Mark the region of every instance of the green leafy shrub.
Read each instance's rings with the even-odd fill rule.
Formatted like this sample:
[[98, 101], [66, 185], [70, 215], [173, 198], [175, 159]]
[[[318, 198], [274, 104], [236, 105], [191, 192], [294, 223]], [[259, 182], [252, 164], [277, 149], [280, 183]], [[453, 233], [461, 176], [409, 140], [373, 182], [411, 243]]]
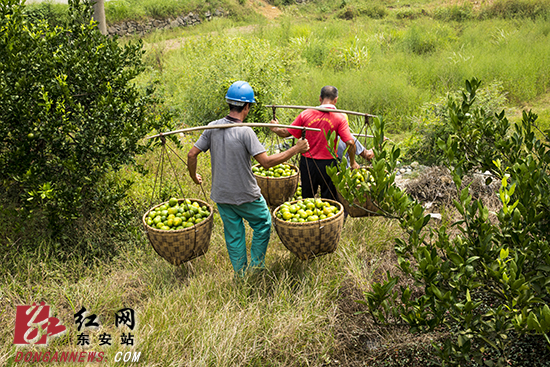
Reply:
[[134, 156], [147, 148], [139, 142], [145, 135], [155, 129], [165, 129], [168, 120], [164, 118], [157, 100], [152, 97], [152, 90], [140, 91], [131, 82], [143, 69], [141, 62], [142, 46], [140, 42], [120, 46], [116, 40], [102, 35], [93, 21], [91, 6], [74, 1], [69, 2], [69, 22], [63, 27], [53, 27], [43, 21], [36, 23], [28, 20], [21, 5], [16, 0], [1, 0], [0, 35], [0, 122], [0, 173], [2, 195], [18, 201], [16, 206], [24, 209], [20, 215], [35, 217], [43, 215], [48, 219], [48, 229], [58, 233], [68, 224], [97, 210], [112, 207], [123, 196], [128, 183], [104, 180], [106, 174], [120, 169], [123, 165], [133, 162]]
[[61, 26], [65, 24], [68, 20], [67, 6], [63, 4], [57, 4], [49, 2], [42, 2], [40, 3], [33, 3], [27, 6], [25, 10], [27, 18], [30, 22], [36, 23], [40, 21], [45, 21], [52, 26]]
[[[400, 153], [394, 147], [390, 153], [384, 151], [382, 124], [375, 123], [375, 156], [371, 171], [375, 185], [356, 187], [357, 192], [342, 191], [347, 200], [367, 196], [375, 198], [381, 215], [398, 219], [407, 236], [396, 239], [395, 251], [398, 257], [398, 268], [406, 278], [410, 279], [424, 291], [413, 296], [409, 287], [394, 290], [395, 278], [389, 277], [386, 283], [373, 285], [373, 291], [364, 292], [369, 311], [380, 320], [392, 321], [391, 317], [399, 317], [407, 322], [413, 332], [446, 331], [450, 336], [442, 342], [434, 343], [436, 353], [445, 364], [464, 365], [472, 361], [487, 366], [504, 366], [519, 358], [514, 353], [522, 348], [522, 336], [531, 336], [550, 345], [550, 292], [550, 205], [550, 131], [544, 132], [544, 138], [539, 141], [534, 132], [537, 115], [524, 111], [522, 122], [512, 127], [503, 112], [489, 117], [483, 109], [474, 105], [480, 82], [475, 79], [467, 82], [461, 101], [448, 101], [448, 122], [453, 131], [446, 141], [439, 141], [458, 192], [454, 205], [461, 217], [449, 226], [427, 227], [431, 217], [425, 214], [422, 206], [393, 185], [394, 175], [389, 173]], [[464, 176], [476, 170], [490, 170], [501, 183], [499, 192], [502, 208], [496, 213], [491, 213], [480, 200], [473, 200], [467, 188], [460, 190]], [[333, 182], [341, 189], [338, 175], [331, 171]], [[458, 230], [451, 234], [451, 227]]]
[[474, 13], [473, 8], [471, 3], [467, 2], [465, 4], [459, 5], [454, 5], [447, 7], [440, 7], [435, 10], [433, 16], [436, 19], [447, 21], [463, 21], [471, 19], [474, 17]]
[[356, 5], [346, 5], [336, 13], [336, 17], [341, 19], [350, 20], [354, 19], [360, 16], [366, 16], [370, 18], [379, 19], [386, 17], [389, 14], [386, 8], [378, 4], [368, 4], [370, 5], [362, 4], [358, 4]]
[[320, 67], [326, 67], [336, 71], [340, 71], [353, 69], [358, 70], [367, 66], [370, 59], [369, 52], [364, 41], [360, 39], [357, 35], [352, 39], [346, 42], [339, 41], [334, 43], [310, 34], [308, 36], [294, 37], [290, 39], [290, 46], [295, 52], [299, 52], [309, 65]]
[[145, 12], [148, 16], [155, 18], [164, 18], [169, 16], [173, 14], [180, 14], [183, 10], [180, 3], [176, 2], [162, 1], [150, 1], [143, 5]]
[[330, 45], [318, 38], [309, 36], [305, 37], [294, 37], [290, 39], [290, 43], [291, 47], [301, 53], [301, 55], [307, 62], [310, 65], [318, 67], [323, 66], [329, 54], [330, 50]]
[[422, 16], [426, 16], [427, 14], [424, 9], [420, 9], [402, 8], [404, 9], [399, 9], [395, 11], [395, 17], [398, 19], [408, 19], [410, 20], [418, 18]]
[[[423, 164], [429, 165], [440, 164], [444, 158], [443, 153], [437, 143], [439, 139], [446, 141], [449, 135], [453, 133], [452, 126], [448, 123], [449, 119], [449, 114], [448, 103], [457, 103], [462, 97], [462, 91], [455, 91], [435, 102], [431, 102], [423, 105], [417, 115], [412, 118], [412, 135], [406, 139], [402, 144], [404, 151], [403, 159], [406, 161], [412, 161], [416, 160]], [[502, 110], [507, 100], [501, 81], [495, 81], [489, 85], [478, 90], [476, 94], [476, 98], [474, 102], [474, 107], [483, 110], [485, 116], [490, 117]]]
[[540, 18], [547, 19], [550, 15], [550, 1], [546, 0], [498, 0], [485, 8], [481, 11], [479, 17], [482, 18], [500, 18], [507, 19], [526, 18], [535, 19]]
[[133, 7], [128, 0], [115, 0], [106, 2], [104, 3], [106, 19], [110, 22], [117, 22], [125, 20], [134, 19], [140, 19], [145, 17], [145, 11], [143, 8]]
[[405, 31], [400, 41], [403, 49], [407, 52], [422, 56], [434, 53], [447, 46], [456, 40], [456, 34], [454, 30], [447, 25], [434, 23], [428, 19], [421, 19]]

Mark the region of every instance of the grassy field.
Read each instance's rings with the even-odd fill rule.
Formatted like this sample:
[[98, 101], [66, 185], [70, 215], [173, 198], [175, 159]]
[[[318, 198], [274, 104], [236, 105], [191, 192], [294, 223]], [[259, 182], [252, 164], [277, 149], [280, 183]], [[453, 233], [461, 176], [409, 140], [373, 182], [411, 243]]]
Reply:
[[[91, 351], [105, 351], [107, 365], [121, 365], [115, 361], [118, 352], [141, 352], [139, 366], [437, 366], [439, 362], [429, 355], [430, 343], [442, 335], [411, 335], [403, 325], [387, 328], [374, 324], [359, 301], [373, 279], [379, 280], [395, 267], [394, 239], [402, 234], [397, 222], [381, 218], [347, 219], [337, 252], [304, 263], [288, 252], [273, 231], [266, 259], [267, 272], [236, 280], [225, 248], [222, 223], [217, 213], [209, 253], [177, 268], [157, 256], [141, 229], [141, 215], [161, 198], [153, 195], [159, 150], [139, 158], [149, 173], [143, 175], [130, 166], [114, 179], [131, 179], [135, 182], [123, 205], [125, 216], [113, 217], [105, 212], [82, 219], [72, 236], [72, 248], [43, 237], [33, 223], [12, 223], [10, 202], [0, 206], [0, 340], [0, 366], [21, 365], [12, 361], [18, 351], [80, 351], [73, 315], [82, 307], [99, 316], [101, 328], [91, 331]], [[194, 28], [153, 33], [144, 38], [148, 70], [135, 82], [142, 87], [153, 84], [182, 125], [202, 125], [227, 113], [222, 97], [232, 80], [250, 80], [260, 100], [250, 119], [265, 122], [272, 112], [262, 106], [273, 104], [317, 105], [320, 87], [329, 83], [340, 89], [339, 108], [383, 115], [397, 141], [412, 133], [412, 122], [425, 105], [461, 88], [466, 78], [478, 77], [488, 85], [497, 82], [502, 86], [511, 119], [523, 108], [531, 108], [539, 114], [542, 127], [550, 127], [549, 97], [550, 27], [547, 16], [534, 15], [533, 3], [548, 12], [548, 1], [503, 1], [477, 6], [436, 1], [411, 1], [368, 4], [352, 1], [316, 1], [303, 6], [287, 5], [275, 21], [253, 15], [249, 1], [209, 1], [208, 6], [235, 9], [235, 18], [218, 19]], [[69, 331], [64, 336], [52, 339], [46, 349], [13, 346], [16, 305], [28, 305], [45, 301]], [[204, 7], [203, 1], [135, 2], [119, 0], [107, 3], [107, 17], [112, 21], [151, 17]], [[203, 191], [189, 180], [185, 166], [177, 161], [175, 172], [166, 173], [163, 197], [180, 194], [176, 176], [182, 184], [183, 196], [205, 200]], [[114, 312], [124, 307], [136, 310], [135, 346], [120, 346], [121, 329], [114, 327]], [[199, 171], [205, 178], [204, 192], [209, 193], [210, 164], [207, 155], [200, 155]], [[297, 111], [276, 111], [281, 122], [289, 123]], [[99, 336], [104, 333], [113, 335], [113, 346], [99, 346]], [[186, 137], [180, 154], [184, 156], [197, 136]], [[360, 120], [351, 120], [355, 131], [365, 129]], [[270, 5], [283, 5], [283, 1], [272, 1]], [[518, 11], [506, 10], [516, 3]]]
[[[412, 119], [424, 105], [462, 87], [464, 80], [475, 76], [486, 84], [501, 83], [510, 108], [520, 108], [547, 97], [550, 80], [547, 66], [550, 61], [549, 27], [545, 18], [512, 20], [495, 18], [456, 21], [429, 16], [399, 19], [389, 15], [381, 20], [363, 17], [349, 21], [338, 19], [316, 20], [293, 14], [289, 9], [279, 21], [238, 28], [238, 33], [227, 28], [227, 23], [221, 22], [217, 30], [213, 24], [206, 25], [207, 32], [198, 34], [181, 30], [171, 34], [176, 38], [171, 42], [162, 41], [162, 35], [153, 35], [145, 39], [149, 55], [150, 72], [143, 75], [142, 83], [159, 82], [159, 91], [169, 102], [179, 120], [186, 125], [201, 125], [224, 114], [224, 107], [220, 97], [229, 82], [238, 78], [251, 81], [262, 98], [262, 104], [286, 104], [313, 105], [317, 103], [320, 88], [328, 83], [340, 88], [339, 108], [376, 114], [384, 117], [392, 133], [397, 134], [409, 131]], [[281, 117], [286, 123], [295, 117], [295, 112], [281, 111]], [[269, 113], [264, 110], [262, 114], [255, 114], [254, 118], [269, 119]]]

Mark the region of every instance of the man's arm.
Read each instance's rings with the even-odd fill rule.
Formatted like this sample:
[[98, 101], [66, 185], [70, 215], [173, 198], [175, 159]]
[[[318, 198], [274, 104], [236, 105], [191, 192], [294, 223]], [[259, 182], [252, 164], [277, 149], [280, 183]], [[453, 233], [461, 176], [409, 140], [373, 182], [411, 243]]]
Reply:
[[[274, 127], [276, 126], [272, 127], [269, 127], [269, 129], [280, 137], [284, 138], [288, 137], [292, 136], [291, 135], [286, 128]], [[275, 119], [270, 121], [270, 123], [274, 124], [278, 124], [279, 123], [278, 120]]]
[[355, 158], [356, 147], [355, 144], [354, 139], [352, 139], [345, 142], [348, 148], [348, 150], [349, 162], [352, 169], [357, 169], [361, 167], [356, 163]]
[[188, 170], [193, 181], [197, 184], [201, 184], [202, 182], [202, 177], [198, 174], [196, 172], [197, 163], [197, 159], [198, 155], [202, 152], [201, 150], [194, 146], [193, 146], [189, 152], [188, 155], [188, 160], [187, 164], [188, 166]]
[[305, 139], [299, 139], [296, 145], [285, 151], [269, 156], [265, 152], [258, 154], [254, 157], [260, 164], [264, 169], [268, 169], [286, 161], [290, 158], [296, 154], [305, 152], [309, 150], [309, 142]]

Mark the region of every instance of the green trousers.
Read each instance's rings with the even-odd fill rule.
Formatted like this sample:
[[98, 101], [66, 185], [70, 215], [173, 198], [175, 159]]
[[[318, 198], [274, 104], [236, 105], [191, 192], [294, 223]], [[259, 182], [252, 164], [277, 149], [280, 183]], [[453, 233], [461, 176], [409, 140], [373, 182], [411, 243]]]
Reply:
[[243, 273], [247, 268], [247, 263], [246, 234], [243, 219], [246, 219], [253, 231], [253, 236], [251, 246], [251, 256], [250, 267], [261, 268], [265, 267], [265, 256], [270, 237], [271, 227], [271, 215], [264, 198], [260, 198], [252, 202], [239, 205], [223, 204], [217, 204], [220, 215], [224, 224], [224, 234], [228, 253], [234, 269], [236, 273]]

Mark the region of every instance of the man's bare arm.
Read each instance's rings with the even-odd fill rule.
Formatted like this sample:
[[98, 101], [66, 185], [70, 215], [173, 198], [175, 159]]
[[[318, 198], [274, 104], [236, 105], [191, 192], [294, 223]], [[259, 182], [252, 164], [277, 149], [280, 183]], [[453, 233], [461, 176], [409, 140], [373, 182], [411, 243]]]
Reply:
[[361, 167], [356, 163], [355, 158], [356, 148], [355, 143], [353, 139], [348, 140], [350, 141], [346, 141], [346, 146], [347, 144], [348, 150], [349, 162], [352, 169], [357, 169]]
[[[274, 125], [274, 127], [270, 127], [270, 130], [279, 136], [283, 138], [290, 137], [291, 135], [286, 128], [275, 127]], [[279, 124], [278, 120], [275, 119], [270, 121], [270, 123], [275, 124]]]
[[198, 174], [196, 172], [197, 162], [197, 158], [198, 156], [202, 151], [194, 146], [193, 146], [189, 152], [188, 155], [188, 162], [187, 162], [189, 174], [193, 181], [197, 184], [201, 184], [202, 182], [202, 177]]
[[268, 169], [286, 161], [296, 154], [305, 152], [309, 150], [309, 142], [305, 139], [299, 139], [296, 145], [285, 151], [269, 156], [264, 152], [259, 154], [253, 157], [261, 164], [263, 168]]

